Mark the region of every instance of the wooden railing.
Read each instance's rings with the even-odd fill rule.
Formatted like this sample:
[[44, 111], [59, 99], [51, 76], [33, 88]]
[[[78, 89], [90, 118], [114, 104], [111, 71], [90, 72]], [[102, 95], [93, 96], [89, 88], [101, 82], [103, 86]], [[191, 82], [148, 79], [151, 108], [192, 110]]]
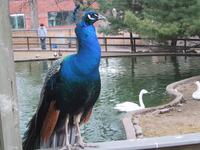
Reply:
[[[184, 53], [191, 52], [191, 48], [196, 49], [196, 48], [200, 48], [200, 39], [177, 39], [177, 46], [174, 47], [169, 45], [162, 45], [151, 40], [152, 39], [134, 37], [130, 38], [131, 37], [98, 37], [100, 44], [104, 49], [105, 52], [112, 51], [109, 47], [117, 47], [120, 49], [124, 48], [128, 49], [129, 52], [137, 52], [141, 50], [141, 48], [148, 49], [148, 52], [154, 51], [155, 52], [165, 51], [174, 52], [179, 52]], [[49, 51], [56, 50], [54, 51], [59, 50], [66, 51], [75, 50], [77, 46], [77, 41], [76, 37], [47, 37], [46, 40], [47, 50], [51, 50]], [[40, 47], [40, 42], [38, 37], [23, 37], [19, 36], [21, 37], [13, 37], [13, 46], [14, 50], [41, 50]]]

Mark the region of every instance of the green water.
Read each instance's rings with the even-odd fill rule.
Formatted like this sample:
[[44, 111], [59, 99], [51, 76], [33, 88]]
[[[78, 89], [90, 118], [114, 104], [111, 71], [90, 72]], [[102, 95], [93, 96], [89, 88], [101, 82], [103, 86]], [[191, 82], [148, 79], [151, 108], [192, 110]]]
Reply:
[[[81, 130], [86, 142], [95, 142], [115, 140], [124, 139], [125, 137], [122, 125], [120, 121], [124, 114], [120, 113], [113, 109], [114, 106], [119, 103], [125, 101], [133, 101], [138, 103], [138, 94], [140, 90], [144, 88], [151, 92], [150, 94], [144, 96], [144, 102], [147, 108], [165, 103], [169, 100], [165, 90], [166, 86], [172, 82], [200, 74], [200, 61], [199, 57], [188, 57], [186, 60], [185, 57], [153, 57], [138, 57], [114, 58], [102, 59], [100, 68], [102, 83], [102, 88], [100, 97], [94, 108], [93, 114], [88, 124], [83, 126]], [[39, 62], [24, 62], [16, 63], [16, 70], [20, 115], [20, 123], [21, 133], [23, 134], [26, 128], [26, 124], [33, 114], [36, 109], [39, 99], [39, 97], [43, 82], [47, 69], [54, 63], [50, 61], [41, 61]]]

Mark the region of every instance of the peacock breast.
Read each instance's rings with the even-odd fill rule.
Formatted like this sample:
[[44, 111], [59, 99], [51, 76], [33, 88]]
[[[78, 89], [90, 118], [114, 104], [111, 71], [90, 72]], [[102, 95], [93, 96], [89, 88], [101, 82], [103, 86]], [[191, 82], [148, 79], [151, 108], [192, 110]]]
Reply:
[[100, 93], [101, 85], [101, 84], [100, 80], [90, 81], [80, 81], [82, 82], [68, 81], [64, 80], [61, 84], [58, 91], [59, 101], [59, 108], [65, 112], [70, 113], [77, 113], [81, 111], [86, 107], [93, 106], [94, 104], [97, 100]]

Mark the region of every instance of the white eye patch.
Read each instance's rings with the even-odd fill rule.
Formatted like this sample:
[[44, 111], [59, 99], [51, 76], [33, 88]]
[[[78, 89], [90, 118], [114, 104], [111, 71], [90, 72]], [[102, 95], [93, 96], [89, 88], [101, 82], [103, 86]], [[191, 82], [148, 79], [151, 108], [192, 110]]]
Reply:
[[92, 18], [90, 14], [88, 14], [88, 18], [91, 20], [95, 20], [95, 18]]

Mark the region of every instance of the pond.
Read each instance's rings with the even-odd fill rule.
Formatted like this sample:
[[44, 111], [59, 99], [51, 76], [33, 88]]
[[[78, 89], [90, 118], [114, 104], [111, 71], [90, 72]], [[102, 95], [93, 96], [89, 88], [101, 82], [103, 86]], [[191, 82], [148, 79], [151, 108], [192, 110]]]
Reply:
[[[169, 83], [200, 74], [200, 61], [199, 57], [177, 57], [162, 57], [153, 56], [151, 57], [130, 57], [108, 58], [102, 58], [100, 68], [102, 83], [102, 88], [100, 96], [94, 108], [93, 114], [88, 124], [83, 126], [81, 130], [86, 142], [96, 142], [116, 140], [125, 139], [125, 136], [122, 125], [120, 121], [124, 114], [113, 109], [115, 105], [124, 101], [133, 101], [138, 103], [138, 95], [141, 89], [145, 89], [151, 92], [143, 97], [146, 107], [157, 106], [168, 102], [170, 99], [167, 95], [165, 88]], [[39, 99], [41, 89], [47, 69], [52, 65], [53, 61], [38, 61], [36, 62], [20, 62], [16, 63], [17, 86], [19, 103], [20, 115], [20, 124], [21, 134], [23, 134], [26, 128], [26, 125], [36, 109]]]

